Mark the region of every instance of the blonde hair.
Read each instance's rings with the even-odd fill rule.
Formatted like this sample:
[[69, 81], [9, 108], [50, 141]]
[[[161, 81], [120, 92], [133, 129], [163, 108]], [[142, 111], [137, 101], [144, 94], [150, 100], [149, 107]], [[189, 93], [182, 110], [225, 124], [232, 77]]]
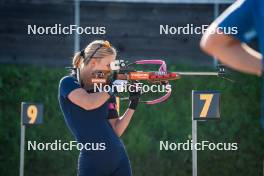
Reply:
[[88, 45], [85, 49], [81, 51], [76, 53], [73, 58], [72, 63], [73, 67], [75, 68], [79, 68], [81, 63], [82, 60], [86, 66], [87, 63], [88, 65], [89, 60], [90, 60], [93, 58], [102, 58], [106, 56], [112, 55], [116, 55], [116, 50], [113, 46], [112, 47], [108, 41], [100, 40], [96, 40], [92, 42], [88, 44]]

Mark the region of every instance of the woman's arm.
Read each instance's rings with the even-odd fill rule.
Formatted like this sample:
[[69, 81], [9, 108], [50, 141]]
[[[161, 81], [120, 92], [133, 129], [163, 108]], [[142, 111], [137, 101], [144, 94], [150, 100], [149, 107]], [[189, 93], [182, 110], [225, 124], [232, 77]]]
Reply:
[[129, 92], [129, 98], [130, 102], [129, 103], [129, 107], [123, 115], [122, 117], [115, 119], [110, 119], [109, 121], [112, 126], [112, 127], [116, 133], [119, 137], [123, 134], [125, 130], [128, 126], [138, 104], [140, 99], [141, 93], [141, 87], [136, 84], [134, 85], [130, 85], [133, 87], [131, 87], [133, 91]]
[[110, 97], [110, 95], [106, 92], [90, 93], [92, 94], [87, 93], [83, 88], [79, 88], [74, 90], [69, 93], [68, 98], [70, 101], [86, 110], [90, 110], [95, 109], [99, 107], [105, 103]]
[[123, 116], [119, 118], [115, 119], [109, 119], [109, 121], [112, 127], [116, 133], [119, 137], [123, 134], [125, 130], [128, 126], [133, 115], [135, 111], [136, 110], [131, 109], [127, 109]]

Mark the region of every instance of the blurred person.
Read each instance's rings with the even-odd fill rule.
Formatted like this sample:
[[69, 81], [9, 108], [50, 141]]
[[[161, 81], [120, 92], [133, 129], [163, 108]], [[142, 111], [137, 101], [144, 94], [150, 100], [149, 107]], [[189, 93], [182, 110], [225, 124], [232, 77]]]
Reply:
[[73, 67], [79, 70], [79, 77], [76, 71], [75, 71], [70, 75], [64, 77], [60, 80], [58, 96], [61, 110], [62, 110], [67, 125], [79, 144], [80, 143], [85, 144], [90, 143], [91, 150], [84, 149], [80, 151], [78, 165], [78, 176], [132, 176], [130, 162], [123, 144], [120, 137], [128, 126], [138, 104], [140, 96], [140, 92], [130, 92], [130, 102], [128, 108], [122, 117], [119, 117], [116, 107], [115, 91], [111, 90], [108, 92], [91, 92], [87, 90], [86, 79], [96, 70], [111, 71], [109, 64], [115, 60], [117, 54], [115, 48], [111, 46], [108, 41], [96, 40], [88, 45], [85, 49], [80, 52], [76, 53], [73, 59]]
[[[226, 65], [234, 69], [242, 72], [259, 76], [262, 76], [262, 85], [263, 85], [263, 67], [264, 41], [264, 0], [237, 0], [214, 21], [209, 27], [206, 31], [201, 40], [200, 45], [203, 50], [210, 55], [213, 56]], [[246, 43], [250, 42], [253, 38], [257, 38], [260, 52], [256, 51], [247, 45]], [[262, 87], [262, 102], [261, 111], [262, 116], [261, 121], [262, 127], [264, 128], [264, 85]], [[224, 31], [228, 31], [228, 28], [236, 29], [236, 32], [229, 34], [225, 34]]]

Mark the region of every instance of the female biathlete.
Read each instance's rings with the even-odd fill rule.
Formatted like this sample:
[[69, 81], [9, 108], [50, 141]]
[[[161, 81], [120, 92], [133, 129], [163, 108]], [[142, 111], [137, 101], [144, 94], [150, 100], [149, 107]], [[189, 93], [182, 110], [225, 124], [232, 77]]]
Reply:
[[87, 78], [96, 70], [101, 70], [110, 71], [110, 63], [114, 61], [116, 57], [116, 49], [110, 45], [108, 41], [97, 40], [92, 42], [83, 50], [75, 55], [73, 59], [73, 67], [79, 71], [79, 75], [75, 72], [70, 75], [64, 77], [60, 80], [59, 87], [59, 102], [67, 125], [77, 141], [85, 147], [80, 151], [78, 165], [78, 176], [130, 176], [132, 175], [130, 163], [126, 153], [125, 147], [119, 137], [121, 136], [127, 127], [138, 104], [140, 95], [140, 91], [129, 92], [130, 96], [129, 106], [123, 116], [119, 118], [116, 108], [115, 95], [114, 89], [109, 92], [89, 92], [87, 89], [88, 85], [86, 83]]

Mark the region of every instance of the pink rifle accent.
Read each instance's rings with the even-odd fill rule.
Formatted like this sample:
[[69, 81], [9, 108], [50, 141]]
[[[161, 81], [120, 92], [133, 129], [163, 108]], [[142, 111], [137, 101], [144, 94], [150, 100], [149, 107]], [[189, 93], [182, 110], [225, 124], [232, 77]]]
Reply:
[[[139, 60], [134, 62], [137, 64], [156, 64], [161, 65], [159, 69], [160, 72], [166, 72], [167, 74], [167, 69], [165, 61], [161, 60]], [[171, 93], [171, 91], [167, 91], [167, 93], [163, 96], [157, 99], [144, 102], [147, 104], [153, 105], [154, 104], [160, 103], [166, 100], [170, 97]], [[166, 84], [166, 85], [170, 85], [168, 81]]]
[[108, 108], [109, 109], [116, 109], [115, 103], [109, 103]]

